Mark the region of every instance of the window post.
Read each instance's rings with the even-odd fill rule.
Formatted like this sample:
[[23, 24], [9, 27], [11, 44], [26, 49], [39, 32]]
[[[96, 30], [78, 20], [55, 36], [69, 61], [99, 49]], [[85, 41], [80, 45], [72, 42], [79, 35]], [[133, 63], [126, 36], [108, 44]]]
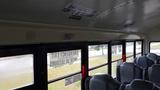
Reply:
[[34, 86], [35, 90], [48, 90], [48, 86], [47, 73], [47, 54], [44, 48], [40, 46], [37, 46], [37, 48], [35, 48], [34, 53]]
[[108, 45], [108, 74], [111, 75], [112, 73], [112, 55], [111, 42], [109, 42]]
[[136, 41], [134, 41], [133, 49], [135, 50], [133, 50], [134, 60], [136, 57], [136, 52], [137, 54], [136, 50], [137, 46], [136, 45]]
[[123, 62], [126, 62], [126, 42], [125, 41], [121, 41], [123, 42], [122, 45], [122, 58]]
[[82, 79], [81, 86], [81, 90], [85, 90], [85, 80], [88, 76], [88, 69], [89, 71], [88, 66], [88, 61], [89, 63], [88, 58], [88, 44], [85, 44], [82, 49], [82, 51], [81, 58], [82, 56], [81, 61], [82, 59], [81, 65]]

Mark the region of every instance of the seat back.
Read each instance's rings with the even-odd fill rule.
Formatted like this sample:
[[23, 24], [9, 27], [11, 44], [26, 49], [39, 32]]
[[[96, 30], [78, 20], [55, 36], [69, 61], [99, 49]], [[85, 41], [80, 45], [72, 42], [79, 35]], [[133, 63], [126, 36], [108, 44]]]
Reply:
[[158, 54], [157, 59], [157, 64], [160, 64], [160, 56]]
[[89, 85], [90, 79], [93, 77], [89, 76], [85, 79], [85, 90], [89, 90]]
[[160, 87], [156, 85], [155, 84], [153, 90], [160, 90]]
[[120, 86], [119, 90], [125, 90], [126, 84], [123, 84], [123, 82]]
[[135, 65], [133, 64], [135, 63], [128, 63], [126, 62], [122, 64], [119, 66], [119, 72], [120, 74], [119, 75], [121, 83], [125, 83], [125, 84], [129, 83], [134, 79], [142, 79], [143, 74], [142, 76], [143, 72], [142, 69], [138, 67]]
[[151, 67], [154, 63], [155, 62], [149, 59], [145, 56], [139, 56], [141, 57], [137, 57], [134, 61], [134, 64], [143, 69], [148, 69], [148, 67]]
[[158, 55], [157, 55], [153, 53], [149, 53], [145, 56], [149, 59], [152, 60], [155, 64], [159, 63], [158, 57], [159, 59]]
[[131, 83], [126, 85], [125, 90], [154, 90], [154, 86], [153, 83], [149, 82], [150, 81], [140, 80], [133, 80]]
[[89, 86], [89, 90], [118, 90], [120, 86], [120, 83], [112, 78], [111, 76], [107, 75], [97, 75], [93, 76], [90, 80]]
[[160, 65], [158, 64], [156, 64], [154, 65], [148, 69], [148, 74], [150, 82], [151, 81], [157, 85], [160, 86], [160, 75], [159, 77], [160, 73]]

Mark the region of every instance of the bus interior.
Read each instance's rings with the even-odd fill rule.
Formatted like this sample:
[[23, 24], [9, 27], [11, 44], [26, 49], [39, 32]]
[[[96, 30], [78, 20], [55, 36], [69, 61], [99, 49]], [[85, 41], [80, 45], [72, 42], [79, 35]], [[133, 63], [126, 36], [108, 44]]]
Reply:
[[160, 17], [160, 0], [26, 0], [0, 0], [0, 90], [160, 90]]

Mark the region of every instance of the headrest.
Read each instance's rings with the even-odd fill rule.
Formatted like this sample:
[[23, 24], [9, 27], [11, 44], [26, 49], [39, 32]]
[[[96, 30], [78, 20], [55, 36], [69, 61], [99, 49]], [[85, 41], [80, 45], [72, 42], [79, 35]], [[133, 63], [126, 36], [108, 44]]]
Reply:
[[108, 75], [96, 75], [94, 76], [90, 79], [89, 90], [107, 90], [108, 86], [107, 85], [107, 80], [112, 78]]
[[134, 63], [139, 67], [143, 69], [146, 69], [154, 64], [154, 62], [146, 57], [147, 56], [142, 56], [138, 57], [137, 59], [135, 59]]
[[157, 55], [153, 53], [148, 53], [146, 56], [147, 58], [155, 62], [156, 62], [157, 58], [158, 60], [158, 55]]
[[119, 89], [120, 83], [121, 82], [119, 82], [114, 79], [109, 75], [104, 74], [102, 75], [96, 75], [94, 76], [90, 79], [89, 90], [115, 90]]
[[148, 81], [136, 79], [137, 80], [133, 80], [130, 84], [126, 85], [126, 90], [152, 90], [154, 87], [153, 83], [152, 83]]

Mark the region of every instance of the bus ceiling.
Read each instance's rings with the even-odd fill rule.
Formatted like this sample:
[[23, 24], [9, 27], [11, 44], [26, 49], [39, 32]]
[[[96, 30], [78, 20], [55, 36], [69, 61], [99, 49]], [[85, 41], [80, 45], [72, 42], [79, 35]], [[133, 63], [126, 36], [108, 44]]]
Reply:
[[159, 31], [160, 19], [160, 0], [58, 0], [60, 1], [54, 0], [42, 0], [12, 1], [1, 0], [0, 3], [0, 10], [1, 12], [0, 17], [0, 21], [1, 25], [0, 28], [4, 26], [4, 24], [6, 24], [10, 26], [27, 27], [29, 27], [28, 26], [41, 28], [42, 27], [55, 29], [66, 30], [92, 31], [106, 33], [104, 32], [115, 33], [136, 34], [147, 34], [153, 33], [152, 30], [155, 30], [155, 32]]

